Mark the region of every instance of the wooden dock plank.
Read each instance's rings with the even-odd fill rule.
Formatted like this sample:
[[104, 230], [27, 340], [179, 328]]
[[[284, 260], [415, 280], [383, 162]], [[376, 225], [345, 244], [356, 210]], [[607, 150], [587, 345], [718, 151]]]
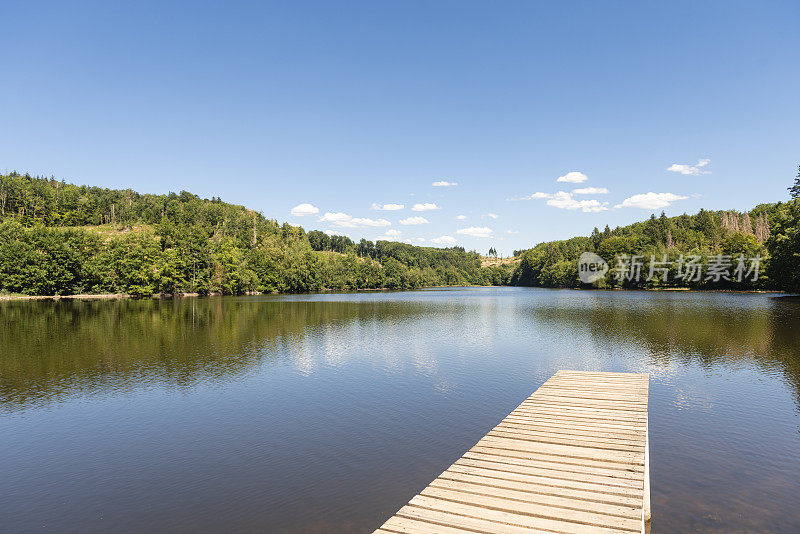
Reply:
[[475, 445], [378, 529], [375, 533], [446, 534], [485, 532], [494, 534], [567, 533], [617, 533], [644, 532], [644, 521], [649, 503], [647, 416], [649, 379], [647, 374], [568, 371], [559, 371], [522, 403]]
[[471, 482], [489, 487], [512, 489], [545, 495], [558, 496], [614, 505], [627, 506], [637, 506], [641, 499], [641, 495], [627, 496], [572, 488], [538, 483], [524, 480], [517, 480], [487, 476], [468, 472], [448, 471], [440, 475], [439, 479], [443, 479], [456, 481]]
[[[462, 492], [482, 496], [505, 498], [512, 501], [519, 501], [523, 504], [529, 503], [546, 504], [561, 508], [587, 512], [596, 512], [621, 517], [639, 519], [636, 507], [623, 504], [613, 504], [583, 499], [573, 496], [552, 495], [548, 493], [537, 493], [530, 491], [529, 487], [522, 489], [518, 488], [514, 489], [482, 484], [472, 481], [461, 481], [436, 478], [420, 495], [432, 495], [428, 490], [435, 488]], [[520, 507], [509, 503], [508, 508], [514, 509]], [[450, 500], [461, 500], [456, 497]]]

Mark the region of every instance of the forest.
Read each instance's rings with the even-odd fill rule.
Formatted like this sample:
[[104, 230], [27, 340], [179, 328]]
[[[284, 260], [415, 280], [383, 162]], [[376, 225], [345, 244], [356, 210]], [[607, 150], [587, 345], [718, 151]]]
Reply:
[[[661, 216], [627, 226], [594, 231], [588, 236], [538, 244], [533, 248], [514, 252], [518, 262], [481, 266], [481, 254], [459, 247], [441, 248], [416, 246], [392, 241], [353, 241], [348, 237], [280, 223], [244, 207], [184, 192], [159, 195], [70, 184], [59, 180], [14, 172], [0, 176], [0, 294], [44, 295], [123, 294], [138, 296], [192, 294], [202, 295], [373, 289], [408, 289], [437, 286], [504, 285], [550, 287], [738, 289], [769, 289], [800, 292], [800, 173], [790, 190], [790, 201], [759, 205], [747, 212], [702, 210], [695, 215]], [[594, 252], [610, 264], [609, 272], [589, 286], [578, 278], [578, 257], [584, 252]], [[690, 257], [704, 273], [713, 270], [712, 262], [725, 258], [729, 276], [680, 277]], [[735, 278], [737, 259], [758, 259], [757, 276]], [[620, 276], [617, 267], [622, 257], [634, 265], [639, 261], [642, 277]], [[493, 246], [488, 254], [498, 256]]]
[[[592, 286], [600, 288], [669, 288], [800, 291], [800, 172], [793, 186], [789, 187], [790, 201], [759, 205], [746, 212], [701, 210], [698, 214], [668, 217], [662, 212], [659, 218], [653, 215], [646, 221], [612, 229], [607, 226], [602, 232], [596, 227], [590, 236], [538, 244], [533, 249], [514, 251], [520, 261], [509, 282], [514, 285], [545, 287], [592, 287], [581, 283], [578, 274], [578, 259], [583, 252], [593, 252], [607, 262], [610, 268], [603, 278], [593, 282]], [[748, 271], [751, 267], [752, 258], [760, 258], [757, 276], [735, 276], [740, 258]], [[690, 257], [695, 259], [702, 276], [683, 276]], [[629, 276], [632, 258], [640, 264], [640, 277]], [[724, 265], [727, 276], [707, 275], [716, 267], [711, 263]]]
[[443, 249], [386, 241], [353, 240], [271, 220], [254, 211], [213, 198], [209, 201], [187, 192], [158, 195], [69, 184], [62, 181], [13, 172], [0, 177], [0, 292], [8, 294], [39, 295], [122, 294], [141, 296], [195, 293], [202, 295], [370, 289], [406, 289], [435, 286], [476, 285], [504, 285], [510, 280], [511, 270], [503, 266], [481, 267], [480, 255], [457, 247]]

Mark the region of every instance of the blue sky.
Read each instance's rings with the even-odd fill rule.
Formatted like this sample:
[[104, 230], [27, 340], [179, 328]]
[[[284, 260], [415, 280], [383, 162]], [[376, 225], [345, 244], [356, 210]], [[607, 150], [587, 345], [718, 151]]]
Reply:
[[[669, 215], [708, 209], [747, 209], [758, 203], [785, 200], [800, 158], [800, 2], [553, 2], [380, 2], [312, 3], [107, 2], [2, 2], [0, 12], [7, 33], [0, 54], [0, 169], [51, 175], [73, 182], [158, 193], [185, 190], [247, 206], [281, 221], [373, 240], [380, 236], [438, 246], [454, 243], [484, 252], [494, 245], [503, 254], [543, 241], [587, 234], [595, 227], [623, 225], [664, 210]], [[372, 205], [401, 204], [403, 209], [378, 210]]]

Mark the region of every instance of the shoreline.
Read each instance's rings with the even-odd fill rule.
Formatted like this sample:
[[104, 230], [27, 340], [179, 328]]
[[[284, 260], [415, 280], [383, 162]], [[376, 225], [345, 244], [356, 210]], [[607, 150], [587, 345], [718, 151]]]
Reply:
[[534, 289], [551, 289], [585, 291], [622, 291], [687, 292], [701, 293], [710, 292], [716, 293], [761, 294], [784, 294], [793, 295], [793, 293], [780, 290], [756, 290], [712, 289], [698, 289], [674, 287], [670, 288], [636, 288], [632, 289], [616, 288], [576, 288], [524, 286], [488, 286], [466, 285], [464, 286], [429, 286], [413, 289], [367, 288], [352, 290], [345, 290], [325, 289], [313, 292], [287, 293], [274, 292], [270, 293], [250, 292], [238, 295], [224, 295], [215, 292], [204, 295], [197, 293], [156, 294], [148, 296], [142, 296], [126, 294], [86, 294], [64, 295], [24, 295], [20, 294], [0, 295], [0, 302], [8, 301], [79, 300], [120, 300], [125, 299], [148, 300], [167, 300], [185, 298], [195, 298], [229, 296], [292, 295], [323, 293], [349, 293], [387, 291], [413, 291], [462, 287], [466, 288], [495, 287], [526, 287]]
[[107, 300], [130, 299], [151, 299], [155, 300], [176, 298], [193, 297], [199, 297], [199, 293], [185, 293], [181, 294], [171, 295], [155, 294], [147, 297], [127, 294], [86, 294], [64, 295], [0, 295], [0, 301], [35, 300]]
[[132, 295], [122, 294], [87, 294], [65, 295], [49, 295], [45, 296], [37, 295], [0, 295], [0, 301], [33, 300], [88, 300], [93, 299], [104, 300], [108, 300], [128, 298], [132, 298]]

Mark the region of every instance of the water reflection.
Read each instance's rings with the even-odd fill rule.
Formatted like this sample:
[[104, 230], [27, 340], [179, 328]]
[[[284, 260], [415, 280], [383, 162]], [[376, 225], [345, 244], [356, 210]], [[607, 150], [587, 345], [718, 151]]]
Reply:
[[327, 365], [342, 365], [354, 340], [379, 334], [379, 324], [399, 320], [419, 312], [421, 306], [411, 303], [379, 307], [370, 302], [328, 302], [323, 305], [310, 301], [238, 299], [217, 298], [167, 301], [110, 301], [0, 302], [0, 325], [4, 334], [0, 340], [0, 405], [5, 410], [57, 401], [60, 397], [109, 388], [124, 388], [147, 382], [154, 382], [180, 388], [190, 387], [197, 382], [224, 380], [260, 365], [276, 364], [287, 357], [301, 372], [312, 373], [323, 354]]
[[178, 531], [367, 532], [379, 525], [559, 368], [650, 372], [654, 531], [800, 531], [800, 328], [800, 301], [776, 296], [709, 293], [598, 292], [496, 288], [387, 293], [331, 294], [152, 301], [0, 302], [0, 468], [8, 489], [0, 503], [0, 516], [10, 531]]
[[593, 348], [590, 352], [613, 352], [631, 344], [644, 357], [637, 362], [638, 368], [649, 373], [655, 378], [667, 378], [671, 368], [695, 364], [710, 372], [717, 370], [729, 371], [741, 367], [755, 366], [761, 372], [769, 374], [779, 373], [793, 388], [800, 399], [800, 299], [768, 295], [705, 293], [680, 294], [640, 292], [621, 293], [593, 292], [569, 292], [569, 296], [559, 299], [557, 306], [550, 306], [548, 301], [538, 302], [528, 308], [532, 321], [564, 336], [577, 335], [591, 340]]

